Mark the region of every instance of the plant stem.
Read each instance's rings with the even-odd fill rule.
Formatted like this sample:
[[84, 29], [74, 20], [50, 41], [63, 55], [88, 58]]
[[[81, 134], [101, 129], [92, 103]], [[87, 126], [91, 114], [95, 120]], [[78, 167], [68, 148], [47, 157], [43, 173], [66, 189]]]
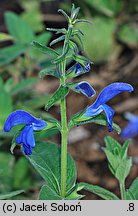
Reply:
[[120, 187], [121, 197], [122, 200], [126, 200], [125, 187], [124, 181], [123, 183], [120, 183]]
[[[62, 124], [61, 133], [61, 142], [62, 140], [61, 149], [61, 196], [64, 197], [66, 193], [66, 186], [67, 170], [67, 149], [68, 133], [67, 119], [66, 108], [66, 97], [64, 97], [61, 101], [61, 126]], [[65, 78], [65, 61], [61, 63], [61, 73], [62, 71], [61, 85], [63, 85], [64, 87], [66, 79]]]

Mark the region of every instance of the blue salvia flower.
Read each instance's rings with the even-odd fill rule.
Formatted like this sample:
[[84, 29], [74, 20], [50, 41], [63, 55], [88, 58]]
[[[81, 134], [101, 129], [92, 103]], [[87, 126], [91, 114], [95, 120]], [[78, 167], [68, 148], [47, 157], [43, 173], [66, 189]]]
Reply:
[[75, 90], [82, 93], [88, 97], [91, 97], [95, 95], [96, 93], [92, 86], [87, 82], [83, 81], [79, 83], [74, 87]]
[[43, 129], [48, 125], [41, 119], [36, 118], [27, 112], [22, 110], [18, 110], [13, 112], [12, 112], [7, 119], [4, 125], [4, 129], [7, 133], [8, 132], [15, 126], [20, 125], [25, 125], [25, 126], [20, 134], [16, 139], [16, 143], [19, 144], [23, 144], [23, 148], [26, 155], [28, 155], [32, 154], [32, 148], [36, 147], [35, 146], [35, 144], [34, 131], [38, 131]]
[[84, 66], [85, 70], [86, 71], [84, 71], [83, 66], [79, 63], [77, 61], [76, 65], [75, 74], [79, 75], [79, 73], [80, 75], [83, 71], [86, 73], [90, 71], [90, 65], [87, 61], [85, 64], [85, 68]]
[[132, 86], [131, 85], [126, 83], [116, 82], [117, 83], [113, 83], [105, 87], [101, 93], [99, 95], [96, 101], [89, 107], [87, 109], [84, 115], [87, 117], [90, 117], [95, 116], [103, 112], [104, 111], [106, 115], [108, 123], [108, 129], [110, 133], [113, 129], [112, 128], [112, 119], [115, 113], [113, 109], [106, 104], [108, 101], [114, 97], [122, 92], [126, 91], [128, 92], [132, 92], [134, 90]]
[[137, 134], [138, 136], [138, 116], [130, 113], [126, 113], [125, 117], [127, 117], [125, 118], [129, 120], [129, 121], [128, 125], [123, 129], [121, 135], [123, 139], [131, 138], [136, 136]]

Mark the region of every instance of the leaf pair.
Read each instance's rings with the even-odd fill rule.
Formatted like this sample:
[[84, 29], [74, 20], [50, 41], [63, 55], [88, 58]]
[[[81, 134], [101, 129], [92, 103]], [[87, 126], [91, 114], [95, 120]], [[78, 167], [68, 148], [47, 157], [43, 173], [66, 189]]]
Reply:
[[109, 162], [109, 167], [114, 176], [118, 179], [120, 183], [124, 183], [124, 182], [130, 171], [132, 165], [132, 161], [131, 158], [128, 158], [127, 153], [128, 148], [129, 144], [130, 141], [128, 139], [121, 148], [121, 146], [117, 141], [112, 138], [108, 136], [108, 137], [105, 138], [106, 146], [106, 148], [104, 148], [104, 151], [106, 155]]

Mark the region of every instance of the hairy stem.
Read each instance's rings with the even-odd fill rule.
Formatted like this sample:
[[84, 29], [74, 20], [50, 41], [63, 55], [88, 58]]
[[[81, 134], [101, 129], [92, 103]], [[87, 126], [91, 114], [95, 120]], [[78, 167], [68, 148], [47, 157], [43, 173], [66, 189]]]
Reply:
[[124, 181], [123, 183], [120, 183], [120, 187], [121, 197], [122, 200], [126, 200], [125, 187]]
[[[61, 135], [62, 139], [61, 137], [62, 142], [61, 147], [61, 196], [64, 197], [66, 193], [66, 186], [67, 170], [67, 149], [68, 133], [67, 119], [66, 108], [66, 98], [64, 97], [61, 101], [61, 124], [62, 126], [61, 131]], [[61, 63], [62, 76], [61, 81], [61, 85], [65, 86], [65, 61]]]

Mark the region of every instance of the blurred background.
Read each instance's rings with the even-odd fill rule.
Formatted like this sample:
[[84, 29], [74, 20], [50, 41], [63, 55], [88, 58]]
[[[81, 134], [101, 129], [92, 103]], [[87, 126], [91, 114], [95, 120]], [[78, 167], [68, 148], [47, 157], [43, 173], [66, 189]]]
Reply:
[[[75, 1], [67, 0], [66, 1], [60, 0], [10, 0], [1, 0], [0, 3], [0, 193], [21, 189], [25, 189], [25, 193], [13, 198], [20, 199], [36, 199], [40, 188], [44, 183], [40, 176], [34, 170], [22, 155], [18, 146], [14, 150], [14, 155], [11, 154], [10, 150], [13, 133], [7, 134], [3, 132], [3, 127], [6, 117], [14, 110], [19, 109], [23, 109], [30, 112], [36, 116], [45, 118], [50, 114], [60, 120], [59, 106], [52, 107], [49, 114], [44, 111], [44, 107], [50, 96], [57, 88], [59, 84], [57, 79], [48, 76], [43, 79], [38, 79], [38, 73], [42, 68], [51, 68], [50, 57], [35, 50], [30, 44], [32, 40], [36, 40], [47, 45], [57, 36], [52, 33], [45, 31], [46, 27], [60, 28], [68, 25], [63, 17], [56, 11], [60, 8], [65, 9], [69, 14], [72, 2], [81, 8], [79, 16], [92, 21], [93, 25], [81, 24], [80, 28], [86, 33], [82, 38], [84, 42], [84, 50], [83, 54], [89, 58], [93, 63], [90, 73], [79, 77], [76, 81], [86, 80], [94, 87], [98, 94], [106, 85], [117, 81], [130, 83], [136, 91], [131, 94], [124, 93], [111, 100], [109, 104], [113, 107], [116, 112], [114, 120], [122, 129], [127, 123], [124, 117], [124, 113], [128, 111], [138, 115], [138, 13], [138, 0], [73, 0]], [[78, 181], [83, 181], [101, 186], [119, 195], [119, 189], [118, 184], [108, 169], [106, 158], [101, 148], [105, 145], [103, 140], [106, 135], [110, 135], [121, 143], [123, 142], [120, 137], [116, 132], [108, 133], [107, 127], [89, 124], [89, 125], [76, 127], [70, 132], [68, 150], [75, 160], [78, 172]], [[89, 99], [82, 95], [71, 92], [67, 97], [68, 113], [68, 118], [85, 107], [93, 102], [95, 98]], [[129, 155], [133, 157], [133, 166], [130, 174], [126, 182], [127, 188], [133, 179], [138, 176], [138, 140], [136, 136], [131, 142], [129, 150]], [[56, 130], [44, 136], [44, 140], [51, 140], [60, 144], [60, 136]], [[84, 199], [100, 199], [91, 193], [85, 192], [86, 196]], [[53, 47], [60, 50], [62, 44], [62, 43]]]

